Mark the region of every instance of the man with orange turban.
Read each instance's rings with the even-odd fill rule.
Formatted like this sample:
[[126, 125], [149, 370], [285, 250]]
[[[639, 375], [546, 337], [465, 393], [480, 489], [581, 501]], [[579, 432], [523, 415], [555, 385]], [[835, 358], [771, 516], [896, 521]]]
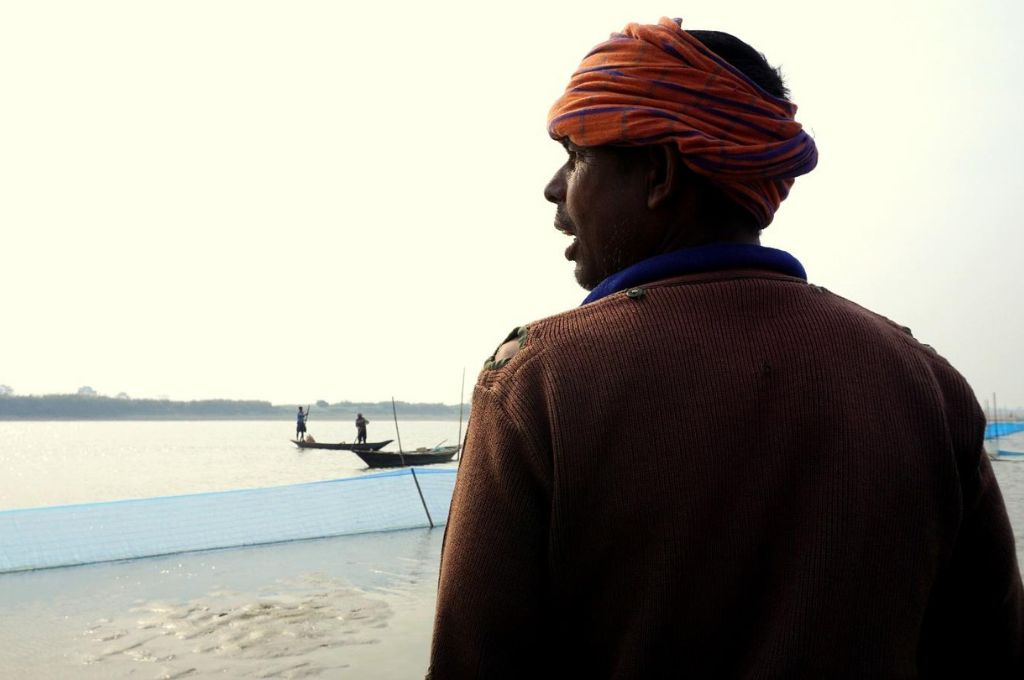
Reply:
[[630, 25], [588, 54], [549, 114], [549, 134], [565, 146], [569, 158], [545, 189], [558, 229], [574, 238], [566, 253], [589, 296], [579, 308], [516, 329], [488, 360], [475, 388], [472, 418], [451, 508], [442, 558], [431, 665], [432, 678], [707, 678], [1023, 677], [1024, 597], [1007, 513], [983, 446], [984, 418], [968, 384], [946, 361], [899, 326], [809, 282], [794, 256], [758, 244], [796, 177], [814, 169], [816, 144], [801, 128], [778, 73], [751, 47], [726, 33], [682, 30], [680, 22], [664, 19], [656, 25]]

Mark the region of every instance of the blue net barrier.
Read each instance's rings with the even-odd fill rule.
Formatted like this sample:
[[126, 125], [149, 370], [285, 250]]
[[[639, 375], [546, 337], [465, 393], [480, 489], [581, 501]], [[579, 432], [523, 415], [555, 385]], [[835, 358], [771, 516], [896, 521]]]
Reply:
[[986, 425], [984, 438], [987, 440], [997, 437], [1007, 436], [1015, 433], [1024, 431], [1024, 422], [999, 422], [995, 423], [990, 423]]
[[[436, 527], [446, 523], [457, 471], [450, 469], [416, 469], [414, 480], [411, 468], [396, 471], [334, 480], [264, 488], [0, 511], [0, 573], [77, 565], [195, 551], [429, 526], [424, 503]], [[419, 481], [424, 498], [422, 502], [415, 481]]]

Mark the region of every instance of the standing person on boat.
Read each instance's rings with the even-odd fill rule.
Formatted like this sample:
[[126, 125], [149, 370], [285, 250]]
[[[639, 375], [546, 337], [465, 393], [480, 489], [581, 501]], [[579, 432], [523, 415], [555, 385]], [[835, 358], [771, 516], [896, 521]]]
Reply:
[[306, 435], [306, 420], [308, 416], [308, 413], [303, 411], [303, 407], [299, 406], [298, 408], [296, 424], [296, 439], [300, 441], [305, 441]]
[[791, 254], [758, 244], [796, 178], [816, 167], [816, 145], [798, 123], [779, 74], [751, 46], [724, 32], [684, 30], [676, 20], [631, 25], [590, 52], [549, 114], [549, 132], [569, 153], [543, 193], [555, 206], [555, 228], [574, 238], [566, 253], [587, 296], [583, 306], [516, 329], [486, 362], [473, 395], [473, 416], [451, 506], [442, 558], [431, 662], [433, 678], [585, 677], [590, 678], [716, 677], [803, 678], [1022, 677], [1024, 597], [1007, 513], [983, 446], [984, 417], [966, 380], [932, 349], [917, 342], [906, 329], [807, 281], [803, 266]]
[[367, 439], [367, 432], [366, 425], [370, 422], [360, 413], [358, 413], [355, 422], [357, 429], [357, 443], [361, 444], [365, 444]]

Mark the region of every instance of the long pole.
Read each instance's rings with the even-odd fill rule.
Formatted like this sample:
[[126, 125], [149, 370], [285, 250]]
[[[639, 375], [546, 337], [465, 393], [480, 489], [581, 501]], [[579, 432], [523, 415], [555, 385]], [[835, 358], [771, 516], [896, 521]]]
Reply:
[[398, 440], [399, 446], [399, 454], [401, 458], [402, 466], [405, 467], [405, 462], [403, 453], [401, 440], [397, 417], [397, 412], [395, 406], [394, 398], [392, 396], [391, 400], [392, 402], [394, 421], [396, 429], [396, 435]]
[[[303, 425], [308, 422], [309, 415], [311, 410], [309, 405], [307, 403], [305, 415], [303, 417]], [[302, 441], [306, 441], [306, 433], [304, 432], [302, 436]]]
[[462, 380], [460, 394], [460, 409], [459, 432], [457, 443], [459, 444], [459, 449], [457, 453], [457, 460], [461, 463], [461, 454], [464, 443], [462, 439], [463, 406], [464, 402], [465, 366], [462, 373]]
[[[434, 528], [434, 524], [417, 478], [415, 468], [410, 466], [410, 471], [414, 480], [421, 502], [427, 517], [430, 528]], [[391, 398], [392, 403], [394, 420], [396, 429], [396, 434], [399, 444], [399, 453], [402, 466], [406, 467], [401, 441], [394, 398]]]

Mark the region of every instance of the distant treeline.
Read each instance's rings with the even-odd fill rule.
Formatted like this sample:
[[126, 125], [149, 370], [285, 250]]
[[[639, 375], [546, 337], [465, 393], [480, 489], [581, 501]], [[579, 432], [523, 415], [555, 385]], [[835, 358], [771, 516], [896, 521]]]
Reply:
[[[81, 395], [47, 395], [43, 396], [0, 396], [0, 420], [115, 420], [294, 419], [297, 405], [276, 406], [267, 401], [247, 400], [223, 400], [176, 401], [166, 400], [118, 398]], [[311, 404], [311, 420], [351, 420], [360, 412], [369, 419], [393, 418], [391, 402], [342, 402], [331, 404], [321, 401]], [[417, 403], [395, 402], [399, 420], [443, 420], [459, 418], [459, 406], [436, 403]], [[468, 404], [464, 409], [464, 417], [468, 417]]]

